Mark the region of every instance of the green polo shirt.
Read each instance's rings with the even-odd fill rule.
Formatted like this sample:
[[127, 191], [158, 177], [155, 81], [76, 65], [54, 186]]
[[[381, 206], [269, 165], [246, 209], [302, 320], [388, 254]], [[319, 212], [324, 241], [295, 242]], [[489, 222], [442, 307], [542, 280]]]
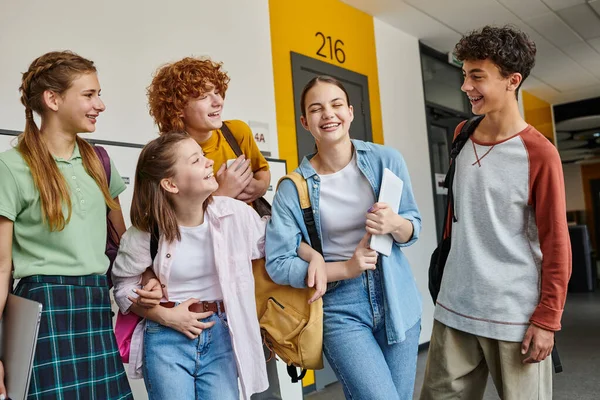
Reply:
[[[105, 253], [107, 229], [106, 224], [106, 205], [101, 191], [91, 176], [85, 171], [77, 144], [70, 159], [55, 158], [56, 163], [69, 185], [71, 191], [72, 213], [70, 221], [62, 231], [51, 232], [47, 224], [43, 222], [42, 217], [40, 197], [27, 164], [18, 151], [13, 149], [0, 153], [0, 215], [14, 222], [12, 254], [15, 279], [35, 275], [52, 275], [75, 276], [106, 273], [109, 263]], [[126, 186], [111, 160], [111, 173], [110, 192], [113, 199], [124, 191]], [[64, 215], [68, 216], [66, 207], [63, 207]]]

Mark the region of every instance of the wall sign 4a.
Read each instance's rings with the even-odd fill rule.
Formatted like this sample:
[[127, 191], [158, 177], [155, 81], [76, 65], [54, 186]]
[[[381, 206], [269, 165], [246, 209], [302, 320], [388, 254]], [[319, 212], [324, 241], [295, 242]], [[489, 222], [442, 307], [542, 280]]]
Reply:
[[253, 133], [254, 138], [259, 149], [264, 155], [271, 156], [271, 146], [269, 134], [269, 127], [268, 123], [255, 121], [248, 121], [248, 125], [249, 125]]
[[[346, 56], [344, 51], [342, 47], [344, 44], [343, 40], [338, 39], [334, 41], [331, 36], [326, 36], [321, 32], [316, 32], [315, 37], [321, 37], [321, 44], [319, 48], [315, 54], [321, 57], [328, 58], [333, 60], [335, 59], [338, 63], [342, 64], [346, 61]], [[327, 50], [326, 48], [328, 42], [329, 53], [327, 55]]]

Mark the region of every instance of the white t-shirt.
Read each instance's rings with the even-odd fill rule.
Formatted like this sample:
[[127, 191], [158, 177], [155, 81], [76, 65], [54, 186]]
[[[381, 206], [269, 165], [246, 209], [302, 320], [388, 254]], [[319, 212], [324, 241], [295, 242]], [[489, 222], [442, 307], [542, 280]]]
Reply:
[[182, 302], [190, 298], [195, 298], [201, 301], [211, 301], [223, 299], [216, 269], [212, 240], [207, 223], [194, 227], [187, 227], [179, 226], [182, 240], [177, 243], [169, 278], [169, 301]]
[[375, 197], [373, 189], [367, 179], [358, 168], [355, 153], [349, 164], [341, 170], [335, 173], [326, 175], [319, 175], [321, 182], [319, 209], [321, 225], [324, 259], [328, 261], [343, 261], [351, 258], [358, 244], [366, 232], [366, 215], [369, 209], [375, 202]]

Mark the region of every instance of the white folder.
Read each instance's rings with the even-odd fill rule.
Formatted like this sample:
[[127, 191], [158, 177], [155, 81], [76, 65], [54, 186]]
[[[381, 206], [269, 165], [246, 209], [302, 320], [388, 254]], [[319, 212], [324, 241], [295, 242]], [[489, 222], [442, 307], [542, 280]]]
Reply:
[[[379, 196], [378, 202], [387, 203], [393, 211], [397, 213], [400, 205], [404, 183], [400, 178], [387, 168], [385, 168], [383, 174]], [[372, 235], [370, 242], [370, 248], [385, 256], [390, 256], [393, 243], [393, 238], [391, 234], [387, 234], [385, 235]]]

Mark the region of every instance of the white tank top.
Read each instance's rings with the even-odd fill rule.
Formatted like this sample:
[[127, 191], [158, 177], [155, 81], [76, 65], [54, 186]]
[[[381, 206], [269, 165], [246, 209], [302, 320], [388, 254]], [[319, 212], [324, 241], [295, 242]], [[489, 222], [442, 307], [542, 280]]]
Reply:
[[201, 301], [223, 300], [223, 297], [216, 270], [212, 239], [206, 221], [204, 224], [194, 227], [179, 227], [181, 234], [181, 240], [177, 244], [174, 258], [172, 264], [169, 279], [169, 300], [181, 302], [191, 298], [195, 298]]
[[372, 188], [366, 177], [362, 173], [358, 167], [355, 153], [349, 164], [341, 170], [335, 173], [326, 175], [319, 175], [321, 182], [319, 209], [321, 225], [324, 259], [328, 261], [343, 261], [351, 258], [358, 244], [366, 232], [366, 215], [369, 209], [375, 202], [375, 196]]

